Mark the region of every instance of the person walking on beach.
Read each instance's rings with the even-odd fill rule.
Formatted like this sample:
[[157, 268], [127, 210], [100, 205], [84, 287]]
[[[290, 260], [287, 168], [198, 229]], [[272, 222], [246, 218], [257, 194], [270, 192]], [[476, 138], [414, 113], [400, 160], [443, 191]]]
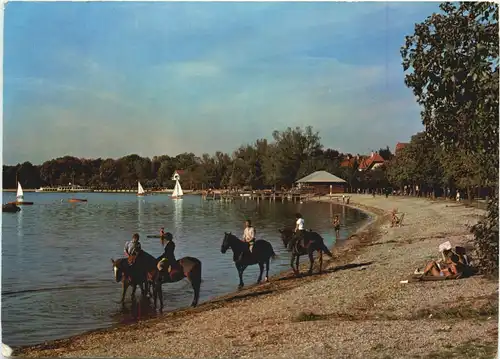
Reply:
[[336, 240], [338, 240], [340, 236], [340, 220], [338, 215], [335, 215], [333, 219], [333, 224], [335, 232]]
[[290, 241], [289, 244], [289, 249], [292, 250], [297, 242], [304, 238], [305, 227], [304, 226], [305, 221], [300, 213], [296, 213], [296, 223], [294, 231], [294, 235]]

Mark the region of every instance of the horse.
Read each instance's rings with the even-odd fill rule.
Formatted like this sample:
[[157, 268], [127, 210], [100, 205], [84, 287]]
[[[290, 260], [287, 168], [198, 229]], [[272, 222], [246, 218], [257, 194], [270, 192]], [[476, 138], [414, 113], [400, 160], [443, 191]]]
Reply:
[[145, 281], [144, 274], [140, 271], [138, 267], [134, 267], [134, 265], [129, 265], [128, 258], [120, 258], [116, 260], [111, 259], [113, 266], [114, 276], [117, 283], [121, 281], [122, 283], [122, 294], [121, 303], [123, 304], [125, 299], [125, 295], [127, 290], [129, 286], [132, 286], [132, 291], [131, 298], [134, 302], [137, 285], [140, 285], [142, 294], [144, 296], [146, 292], [144, 287]]
[[260, 268], [260, 274], [257, 281], [257, 284], [261, 283], [265, 263], [266, 267], [265, 283], [268, 281], [270, 259], [276, 257], [276, 255], [271, 244], [267, 241], [263, 240], [256, 240], [251, 254], [247, 243], [242, 241], [230, 232], [225, 232], [224, 238], [221, 247], [221, 253], [224, 254], [230, 247], [233, 252], [233, 260], [238, 271], [240, 282], [238, 288], [240, 289], [244, 287], [243, 278], [243, 273], [247, 266], [258, 264]]
[[151, 282], [152, 282], [154, 302], [155, 309], [157, 305], [157, 300], [159, 297], [160, 305], [160, 312], [163, 308], [163, 304], [162, 283], [172, 283], [177, 282], [185, 278], [187, 278], [191, 285], [194, 291], [194, 297], [191, 306], [196, 307], [198, 303], [202, 278], [202, 268], [201, 261], [194, 257], [183, 257], [170, 266], [171, 270], [167, 271], [164, 270], [160, 271], [155, 267], [155, 271]]
[[[316, 232], [311, 230], [307, 231], [304, 231], [304, 238], [296, 242], [295, 246], [292, 248], [291, 267], [295, 274], [299, 275], [299, 257], [306, 254], [309, 256], [310, 264], [308, 274], [311, 275], [313, 271], [313, 267], [314, 259], [313, 254], [316, 250], [319, 254], [319, 265], [320, 263], [319, 273], [322, 273], [323, 256], [323, 252], [327, 254], [329, 257], [333, 257], [332, 253], [329, 250], [324, 243], [324, 238]], [[293, 230], [288, 228], [279, 230], [284, 245], [288, 248], [288, 244], [295, 234]], [[294, 260], [295, 262], [295, 268], [294, 265]]]

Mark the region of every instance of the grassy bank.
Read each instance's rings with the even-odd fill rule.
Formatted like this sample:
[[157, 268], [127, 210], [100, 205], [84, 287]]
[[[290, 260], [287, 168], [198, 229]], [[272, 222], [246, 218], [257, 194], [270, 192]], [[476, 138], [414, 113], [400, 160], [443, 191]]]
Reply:
[[[413, 198], [389, 198], [354, 195], [351, 200], [351, 205], [371, 212], [374, 216], [371, 223], [344, 245], [334, 247], [334, 259], [328, 263], [324, 274], [293, 279], [289, 271], [273, 278], [271, 283], [250, 288], [203, 304], [199, 308], [175, 311], [159, 318], [129, 326], [90, 333], [42, 345], [16, 350], [22, 356], [81, 356], [205, 357], [332, 358], [344, 357], [357, 358], [437, 358], [453, 356], [460, 352], [467, 353], [467, 357], [488, 357], [496, 347], [497, 329], [498, 283], [481, 277], [442, 282], [399, 283], [428, 260], [436, 257], [438, 245], [446, 240], [466, 246], [470, 240], [467, 226], [475, 223], [483, 211], [459, 205]], [[395, 207], [406, 214], [404, 227], [388, 228], [388, 211]]]

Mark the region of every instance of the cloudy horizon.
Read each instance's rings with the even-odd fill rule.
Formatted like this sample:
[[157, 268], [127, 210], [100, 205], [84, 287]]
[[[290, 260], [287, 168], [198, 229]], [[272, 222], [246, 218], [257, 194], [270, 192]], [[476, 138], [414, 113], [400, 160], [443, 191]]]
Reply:
[[324, 146], [346, 153], [361, 154], [389, 146], [392, 151], [396, 143], [408, 141], [414, 133], [423, 129], [417, 103], [410, 89], [405, 87], [399, 51], [405, 36], [413, 33], [414, 25], [438, 10], [438, 3], [259, 3], [167, 3], [114, 2], [66, 3], [9, 2], [5, 6], [4, 49], [4, 165], [28, 161], [36, 164], [65, 155], [89, 158], [116, 158], [131, 154], [151, 157], [165, 154], [231, 152], [244, 143], [251, 143], [260, 138], [271, 139], [272, 131], [310, 125], [319, 132]]

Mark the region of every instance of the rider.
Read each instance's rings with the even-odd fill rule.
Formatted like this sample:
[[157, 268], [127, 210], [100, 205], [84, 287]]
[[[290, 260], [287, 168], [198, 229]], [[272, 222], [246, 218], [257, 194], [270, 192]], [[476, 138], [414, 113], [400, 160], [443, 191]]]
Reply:
[[173, 264], [176, 263], [175, 253], [175, 244], [173, 241], [173, 236], [170, 232], [166, 232], [162, 238], [161, 237], [161, 242], [164, 247], [164, 253], [158, 258], [158, 262], [157, 266], [158, 270], [162, 271], [162, 269], [167, 268], [169, 272]]
[[296, 223], [294, 231], [294, 235], [290, 241], [288, 247], [291, 251], [292, 250], [297, 242], [304, 237], [304, 233], [305, 229], [304, 224], [304, 220], [301, 214], [300, 213], [296, 213]]
[[256, 232], [254, 227], [252, 227], [251, 220], [247, 219], [245, 222], [245, 226], [242, 239], [243, 241], [248, 243], [250, 253], [252, 253], [253, 247], [255, 243], [255, 236]]
[[133, 234], [132, 239], [133, 240], [126, 242], [124, 250], [127, 257], [130, 258], [129, 263], [129, 264], [133, 264], [133, 259], [141, 250], [141, 245], [139, 241], [139, 235], [140, 234], [137, 233]]
[[160, 230], [160, 238], [163, 238], [165, 235], [164, 227], [161, 227]]

